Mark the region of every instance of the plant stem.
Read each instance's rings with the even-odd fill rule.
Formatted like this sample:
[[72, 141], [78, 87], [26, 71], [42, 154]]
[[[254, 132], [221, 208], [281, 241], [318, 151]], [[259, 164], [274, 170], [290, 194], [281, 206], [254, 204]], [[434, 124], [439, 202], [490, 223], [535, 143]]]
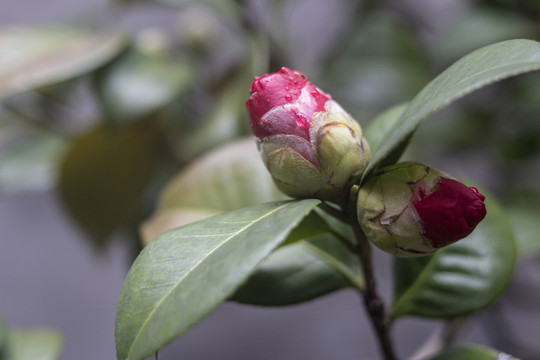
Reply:
[[427, 358], [436, 354], [451, 345], [458, 334], [467, 321], [467, 317], [460, 317], [448, 321], [443, 328], [437, 329], [419, 349], [413, 354], [409, 360], [419, 360]]
[[362, 292], [364, 304], [376, 333], [381, 351], [384, 355], [385, 360], [395, 360], [396, 358], [390, 336], [390, 323], [386, 313], [384, 303], [379, 295], [377, 291], [377, 287], [372, 260], [372, 254], [371, 247], [358, 223], [352, 222], [357, 244], [357, 251], [364, 276], [365, 286]]

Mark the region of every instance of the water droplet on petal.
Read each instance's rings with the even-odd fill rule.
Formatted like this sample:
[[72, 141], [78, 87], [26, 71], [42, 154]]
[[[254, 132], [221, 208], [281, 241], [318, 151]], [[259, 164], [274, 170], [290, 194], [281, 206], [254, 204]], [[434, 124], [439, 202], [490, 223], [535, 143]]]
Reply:
[[307, 80], [307, 78], [305, 74], [302, 72], [297, 70], [293, 72], [297, 73], [295, 74], [301, 77], [302, 79]]
[[285, 100], [289, 102], [292, 100], [292, 96], [290, 95], [285, 95]]

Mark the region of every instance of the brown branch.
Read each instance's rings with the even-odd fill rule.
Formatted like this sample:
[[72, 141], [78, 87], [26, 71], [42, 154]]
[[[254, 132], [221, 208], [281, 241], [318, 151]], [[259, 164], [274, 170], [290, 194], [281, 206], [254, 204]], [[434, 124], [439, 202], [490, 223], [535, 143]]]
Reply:
[[357, 244], [357, 253], [359, 257], [362, 269], [364, 275], [365, 287], [362, 293], [365, 307], [377, 336], [380, 348], [384, 356], [385, 360], [393, 360], [397, 359], [394, 352], [393, 345], [390, 338], [390, 322], [386, 314], [385, 305], [377, 291], [377, 287], [372, 260], [372, 255], [371, 246], [364, 234], [357, 221], [353, 226]]

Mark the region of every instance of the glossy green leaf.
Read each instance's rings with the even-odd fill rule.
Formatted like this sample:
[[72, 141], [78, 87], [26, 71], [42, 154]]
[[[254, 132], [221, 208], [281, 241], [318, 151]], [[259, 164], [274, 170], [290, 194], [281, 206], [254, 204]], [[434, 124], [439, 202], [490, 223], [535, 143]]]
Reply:
[[159, 349], [193, 325], [231, 295], [248, 277], [260, 262], [282, 243], [303, 218], [319, 204], [320, 200], [309, 199], [297, 201], [268, 203], [229, 212], [166, 232], [155, 239], [142, 251], [130, 270], [121, 293], [117, 311], [116, 330], [117, 355], [119, 359], [141, 359]]
[[326, 234], [293, 243], [279, 249], [261, 263], [254, 275], [250, 277], [247, 283], [239, 289], [232, 299], [238, 302], [257, 305], [274, 306], [289, 305], [309, 300], [345, 287], [363, 288], [363, 280], [360, 275], [359, 265], [356, 256], [336, 238], [332, 235]]
[[455, 348], [451, 348], [440, 353], [433, 357], [429, 358], [425, 360], [464, 360], [468, 359], [475, 360], [519, 360], [512, 356], [494, 349], [482, 346], [476, 345], [466, 345]]
[[125, 44], [124, 38], [116, 33], [98, 33], [71, 28], [51, 27], [12, 27], [4, 28], [0, 34], [0, 98], [46, 85], [69, 79], [94, 69], [103, 64], [119, 53]]
[[59, 359], [63, 348], [63, 338], [61, 334], [55, 331], [43, 329], [33, 329], [24, 331], [18, 330], [13, 330], [10, 332], [8, 342], [5, 349], [2, 360], [55, 360]]
[[102, 124], [98, 125], [74, 141], [69, 148], [61, 164], [60, 171], [60, 191], [64, 204], [76, 221], [100, 243], [117, 227], [129, 218], [135, 211], [142, 193], [151, 178], [158, 155], [157, 141], [158, 137], [155, 123], [149, 121], [133, 123], [116, 128], [110, 128]]
[[506, 287], [511, 278], [515, 264], [517, 251], [513, 232], [505, 215], [493, 199], [486, 198], [487, 215], [470, 236], [438, 251], [432, 256], [413, 258], [395, 258], [395, 293], [391, 313], [394, 318], [409, 315], [437, 318], [449, 318], [465, 315], [485, 307], [492, 303]]
[[[141, 226], [143, 241], [147, 243], [161, 233], [167, 230], [226, 211], [285, 198], [276, 188], [260, 157], [253, 138], [248, 138], [223, 146], [202, 157], [171, 180], [162, 193], [160, 204], [156, 213]], [[335, 237], [326, 242], [332, 246], [317, 246], [317, 241], [303, 245], [289, 245], [271, 254], [254, 274], [252, 279], [242, 287], [242, 299], [235, 296], [233, 300], [256, 304], [274, 305], [274, 306], [300, 302], [346, 286], [358, 286], [358, 275], [352, 277], [351, 271], [358, 274], [356, 258], [349, 253], [345, 254], [342, 246]], [[322, 235], [329, 237], [332, 229], [322, 217], [313, 212], [288, 236], [287, 243]], [[269, 297], [257, 290], [264, 286], [274, 297]]]
[[510, 40], [491, 45], [477, 50], [461, 59], [454, 64], [432, 81], [413, 99], [396, 124], [392, 129], [391, 134], [379, 148], [373, 153], [371, 161], [363, 176], [366, 176], [383, 163], [390, 156], [395, 157], [395, 149], [404, 149], [403, 144], [407, 142], [418, 126], [427, 116], [441, 109], [461, 97], [473, 91], [505, 78], [540, 69], [540, 43], [528, 40]]
[[99, 74], [97, 83], [99, 94], [111, 120], [118, 122], [133, 121], [172, 102], [176, 98], [186, 89], [192, 78], [192, 74], [187, 64], [160, 54], [145, 54], [138, 52], [133, 52], [123, 57]]

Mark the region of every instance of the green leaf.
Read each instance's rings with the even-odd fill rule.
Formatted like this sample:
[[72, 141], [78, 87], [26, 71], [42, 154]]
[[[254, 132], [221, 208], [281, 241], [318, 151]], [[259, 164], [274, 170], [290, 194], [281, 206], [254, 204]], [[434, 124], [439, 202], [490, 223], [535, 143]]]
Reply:
[[0, 35], [0, 98], [72, 78], [94, 69], [108, 61], [122, 50], [125, 44], [124, 37], [117, 33], [98, 33], [71, 28], [51, 27], [10, 27], [3, 29]]
[[365, 172], [364, 177], [368, 175], [383, 163], [390, 156], [395, 157], [395, 149], [404, 149], [403, 144], [407, 142], [418, 126], [427, 116], [443, 108], [459, 98], [487, 85], [509, 77], [540, 69], [540, 44], [534, 41], [526, 40], [510, 40], [491, 45], [477, 50], [461, 59], [454, 64], [432, 81], [413, 99], [396, 124], [392, 129], [391, 134], [385, 141], [373, 154], [372, 159]]
[[122, 122], [138, 120], [149, 113], [161, 108], [170, 103], [186, 89], [192, 78], [192, 74], [187, 64], [160, 54], [145, 54], [138, 52], [131, 52], [114, 63], [98, 74], [97, 83], [99, 94], [110, 118], [115, 122]]
[[232, 299], [239, 302], [256, 305], [271, 306], [289, 305], [306, 301], [345, 287], [363, 288], [363, 280], [360, 275], [358, 260], [353, 253], [332, 235], [326, 234], [299, 241], [278, 249], [262, 262], [255, 273], [251, 276], [246, 284], [242, 286]]
[[359, 267], [359, 262], [355, 252], [351, 250], [354, 235], [350, 226], [328, 215], [319, 209], [314, 209], [289, 236], [284, 245], [263, 261], [256, 271], [231, 299], [246, 304], [269, 306], [281, 306], [294, 304], [310, 300], [315, 298], [346, 287], [354, 287], [361, 290], [364, 286]]
[[140, 197], [151, 178], [158, 155], [157, 141], [158, 137], [156, 124], [150, 120], [130, 124], [116, 128], [110, 128], [103, 124], [98, 125], [74, 141], [62, 161], [60, 169], [60, 193], [65, 205], [75, 219], [100, 245], [113, 230], [133, 215]]
[[117, 311], [116, 328], [117, 355], [119, 359], [141, 359], [159, 349], [193, 325], [231, 295], [248, 277], [262, 260], [283, 242], [300, 221], [319, 204], [320, 200], [309, 199], [297, 201], [267, 203], [222, 214], [164, 233], [150, 243], [141, 253], [128, 273], [120, 298]]
[[504, 353], [497, 350], [486, 347], [477, 345], [467, 345], [463, 346], [446, 350], [437, 355], [425, 360], [462, 360], [466, 359], [483, 360], [518, 360], [518, 359], [510, 355]]
[[55, 331], [44, 329], [34, 329], [25, 331], [15, 330], [10, 331], [8, 342], [2, 360], [56, 360], [60, 358], [63, 346], [63, 338], [61, 334]]
[[465, 315], [485, 307], [494, 301], [506, 287], [511, 278], [515, 264], [517, 251], [513, 233], [510, 224], [501, 209], [494, 200], [486, 197], [487, 216], [470, 236], [438, 251], [432, 256], [413, 258], [395, 258], [395, 294], [391, 312], [393, 318], [409, 315], [436, 318], [450, 318]]
[[[172, 180], [163, 191], [160, 204], [155, 214], [141, 226], [143, 241], [147, 243], [164, 231], [215, 215], [222, 212], [285, 198], [276, 188], [257, 151], [254, 140], [250, 137], [232, 143], [217, 149], [197, 160]], [[246, 303], [270, 305], [274, 306], [300, 302], [348, 286], [358, 286], [359, 276], [352, 276], [350, 271], [355, 271], [356, 257], [345, 253], [343, 245], [330, 235], [332, 229], [322, 217], [313, 212], [288, 236], [287, 244], [312, 237], [326, 235], [330, 247], [318, 246], [318, 242], [287, 246], [270, 255], [243, 288], [241, 298], [236, 296], [232, 299]], [[267, 296], [257, 290], [263, 286], [273, 294], [273, 298]], [[283, 277], [290, 280], [282, 281]]]

